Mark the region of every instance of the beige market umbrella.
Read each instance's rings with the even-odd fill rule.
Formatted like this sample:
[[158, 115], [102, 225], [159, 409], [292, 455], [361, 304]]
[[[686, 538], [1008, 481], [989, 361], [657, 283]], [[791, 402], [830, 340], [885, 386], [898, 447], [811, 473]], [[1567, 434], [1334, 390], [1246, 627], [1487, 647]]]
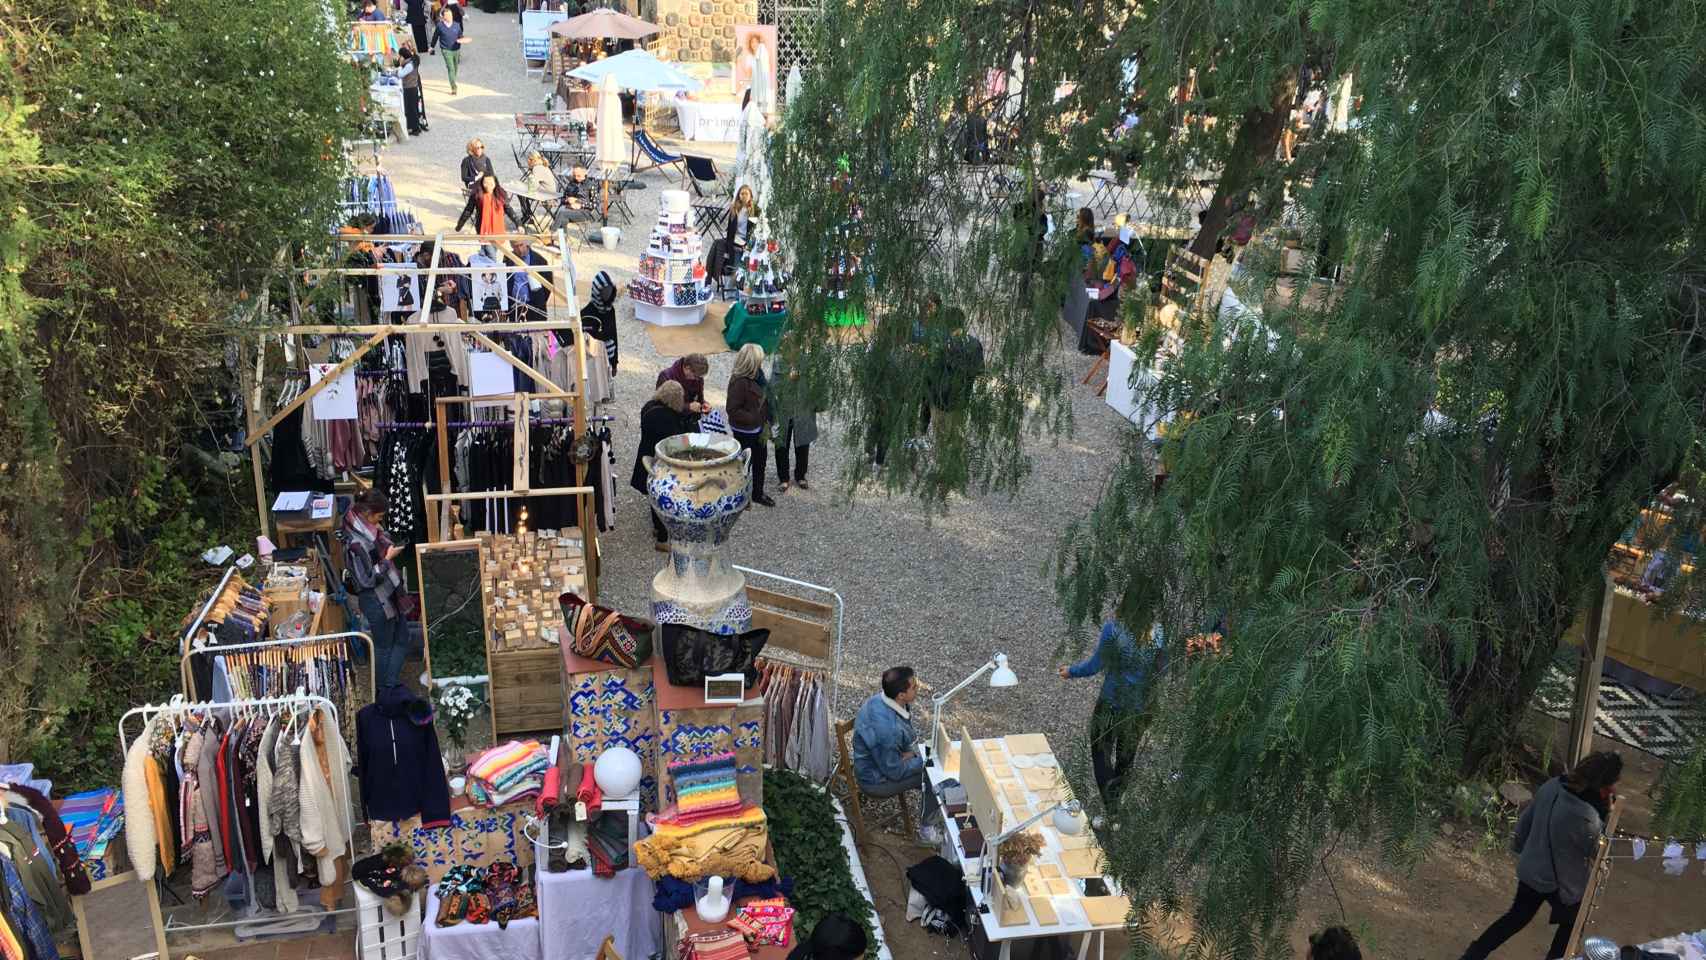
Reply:
[[598, 9], [551, 25], [549, 33], [555, 36], [580, 39], [640, 39], [659, 33], [659, 26], [612, 9]]
[[604, 174], [604, 183], [602, 191], [603, 222], [608, 226], [609, 194], [609, 180], [629, 155], [624, 130], [618, 84], [615, 76], [607, 73], [602, 79], [597, 112], [596, 137], [597, 161]]

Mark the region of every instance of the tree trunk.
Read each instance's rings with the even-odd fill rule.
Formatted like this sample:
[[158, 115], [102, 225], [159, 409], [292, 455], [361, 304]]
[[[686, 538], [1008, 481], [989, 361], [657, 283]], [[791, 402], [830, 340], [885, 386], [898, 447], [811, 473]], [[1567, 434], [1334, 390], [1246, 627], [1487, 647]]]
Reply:
[[1212, 257], [1221, 236], [1235, 209], [1255, 182], [1263, 167], [1272, 162], [1281, 135], [1285, 128], [1296, 93], [1296, 79], [1294, 75], [1279, 87], [1266, 110], [1250, 109], [1241, 120], [1213, 198], [1203, 215], [1198, 232], [1189, 247], [1190, 252], [1207, 259]]

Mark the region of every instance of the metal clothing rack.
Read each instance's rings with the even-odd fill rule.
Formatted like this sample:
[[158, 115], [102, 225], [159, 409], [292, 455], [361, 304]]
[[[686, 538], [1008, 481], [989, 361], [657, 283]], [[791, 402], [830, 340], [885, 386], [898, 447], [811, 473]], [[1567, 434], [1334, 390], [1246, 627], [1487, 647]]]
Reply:
[[237, 565], [233, 564], [227, 567], [219, 583], [213, 590], [192, 622], [180, 635], [180, 650], [187, 649], [189, 645], [189, 639], [195, 635], [202, 625], [213, 606], [222, 595], [225, 588], [238, 569]]
[[[301, 687], [289, 696], [226, 701], [190, 701], [181, 695], [175, 695], [165, 704], [148, 704], [130, 709], [122, 715], [117, 725], [121, 756], [127, 755], [130, 743], [124, 727], [133, 717], [143, 718], [143, 733], [150, 721], [160, 716], [220, 711], [267, 710], [279, 707], [327, 710], [334, 722], [338, 722], [337, 708], [327, 697], [308, 693]], [[264, 910], [255, 901], [254, 882], [248, 884], [248, 912], [242, 919], [195, 924], [178, 923], [175, 917], [167, 920], [164, 929], [167, 934], [216, 929], [254, 927], [253, 935], [269, 934], [266, 926], [271, 923], [296, 923], [309, 918], [319, 919], [358, 912], [355, 907], [326, 910], [305, 910], [287, 914]], [[352, 805], [346, 803], [342, 812], [346, 833], [353, 846], [354, 830]], [[246, 860], [247, 854], [240, 830], [234, 834], [241, 856]], [[166, 883], [166, 865], [162, 864], [156, 878], [163, 888]], [[303, 935], [318, 934], [322, 924], [317, 922], [310, 930], [300, 931]], [[288, 931], [277, 931], [274, 936], [289, 935]], [[353, 889], [354, 881], [350, 879], [345, 885]], [[348, 797], [349, 788], [346, 782], [345, 790]]]
[[[825, 595], [832, 600], [834, 613], [829, 655], [826, 659], [828, 670], [827, 682], [830, 700], [829, 707], [830, 716], [834, 718], [838, 689], [838, 679], [842, 657], [844, 615], [845, 603], [840, 593], [832, 588], [797, 579], [736, 564], [733, 568], [749, 577], [756, 577]], [[810, 658], [805, 655], [796, 655], [796, 657], [774, 657], [785, 662], [800, 662]]]
[[316, 643], [324, 643], [358, 638], [365, 643], [368, 656], [367, 671], [369, 681], [368, 690], [377, 692], [375, 686], [374, 643], [367, 633], [359, 631], [345, 631], [331, 634], [314, 635], [291, 639], [278, 639], [237, 644], [204, 645], [187, 650], [180, 659], [180, 677], [185, 696], [193, 695], [194, 687], [190, 661], [196, 653], [207, 653], [215, 656], [255, 650], [282, 649]]

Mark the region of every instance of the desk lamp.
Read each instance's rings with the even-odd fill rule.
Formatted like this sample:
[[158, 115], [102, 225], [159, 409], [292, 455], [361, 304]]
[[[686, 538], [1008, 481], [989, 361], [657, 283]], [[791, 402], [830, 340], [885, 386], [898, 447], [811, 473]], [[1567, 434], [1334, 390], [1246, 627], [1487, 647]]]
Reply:
[[999, 863], [999, 847], [1001, 843], [1024, 831], [1045, 817], [1053, 814], [1052, 824], [1056, 831], [1066, 836], [1077, 836], [1084, 828], [1084, 822], [1081, 816], [1081, 803], [1075, 799], [1057, 803], [1039, 812], [1017, 825], [1005, 831], [985, 845], [985, 868], [981, 881], [984, 885], [985, 901], [989, 894], [989, 874], [994, 865]]
[[989, 681], [990, 688], [1006, 688], [1016, 686], [1018, 682], [1015, 672], [1008, 666], [1007, 656], [1003, 653], [997, 653], [987, 662], [947, 692], [933, 697], [933, 717], [931, 735], [929, 744], [933, 754], [937, 742], [940, 728], [940, 715], [944, 704], [956, 694], [971, 684], [985, 673], [992, 671]]

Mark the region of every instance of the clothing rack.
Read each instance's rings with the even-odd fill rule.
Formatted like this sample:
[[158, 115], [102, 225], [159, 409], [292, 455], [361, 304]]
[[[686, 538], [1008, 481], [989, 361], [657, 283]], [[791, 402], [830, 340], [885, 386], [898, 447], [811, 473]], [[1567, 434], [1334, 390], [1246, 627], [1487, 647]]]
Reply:
[[[464, 421], [449, 421], [443, 425], [450, 428], [473, 428], [503, 426], [513, 426], [515, 421], [511, 419], [496, 420]], [[435, 422], [398, 421], [388, 421], [376, 424], [381, 429], [423, 429], [437, 427]], [[528, 422], [532, 425], [564, 425], [573, 423], [573, 417], [556, 417], [554, 418], [530, 418]], [[601, 415], [586, 418], [588, 422], [614, 422], [614, 416]]]
[[[840, 593], [832, 588], [737, 564], [733, 568], [751, 578], [758, 578], [807, 592], [808, 597], [798, 598], [806, 604], [829, 608], [833, 616], [827, 617], [829, 630], [827, 649], [822, 654], [796, 649], [785, 635], [788, 631], [773, 630], [763, 656], [782, 662], [823, 670], [829, 689], [831, 716], [835, 716], [838, 691], [838, 680], [842, 657], [845, 602]], [[781, 590], [755, 585], [761, 591], [760, 598], [754, 602], [755, 608], [766, 604], [762, 593], [774, 593], [779, 599], [791, 596]], [[788, 616], [782, 625], [804, 624], [799, 616]], [[810, 593], [827, 597], [830, 602], [811, 597]]]
[[227, 567], [220, 582], [210, 594], [191, 624], [183, 632], [180, 636], [180, 649], [187, 649], [189, 645], [189, 638], [195, 635], [218, 600], [223, 594], [225, 588], [238, 569], [234, 563]]
[[376, 693], [375, 668], [374, 660], [375, 650], [373, 641], [367, 633], [359, 631], [346, 631], [337, 633], [307, 636], [293, 639], [279, 639], [239, 644], [207, 646], [186, 651], [180, 660], [180, 678], [185, 697], [192, 696], [195, 689], [190, 663], [192, 658], [197, 652], [217, 656], [254, 651], [274, 651], [284, 654], [281, 660], [291, 660], [291, 651], [313, 644], [328, 644], [358, 639], [365, 644], [368, 657], [366, 673], [369, 681], [367, 690]]
[[[219, 711], [238, 712], [248, 710], [273, 711], [277, 708], [296, 709], [325, 709], [337, 723], [338, 709], [328, 698], [299, 689], [287, 696], [217, 702], [188, 700], [179, 693], [163, 704], [146, 704], [131, 709], [122, 715], [117, 725], [122, 757], [128, 755], [130, 741], [124, 727], [133, 717], [142, 719], [144, 733], [149, 722], [163, 715], [204, 714]], [[244, 927], [276, 921], [298, 922], [306, 918], [321, 920], [326, 917], [359, 912], [357, 907], [299, 911], [288, 914], [265, 911], [256, 904], [253, 879], [248, 885], [248, 915], [237, 920], [192, 924], [178, 923], [175, 917], [167, 918], [165, 933]], [[347, 837], [352, 838], [350, 855], [353, 862], [353, 804], [346, 804], [342, 812]], [[167, 880], [167, 866], [161, 863], [156, 879], [164, 888]], [[240, 829], [233, 836], [243, 856], [248, 856]], [[317, 922], [310, 930], [302, 931], [303, 935], [318, 934], [323, 923]], [[258, 935], [266, 933], [265, 929], [254, 931]], [[345, 884], [353, 887], [353, 879]]]

